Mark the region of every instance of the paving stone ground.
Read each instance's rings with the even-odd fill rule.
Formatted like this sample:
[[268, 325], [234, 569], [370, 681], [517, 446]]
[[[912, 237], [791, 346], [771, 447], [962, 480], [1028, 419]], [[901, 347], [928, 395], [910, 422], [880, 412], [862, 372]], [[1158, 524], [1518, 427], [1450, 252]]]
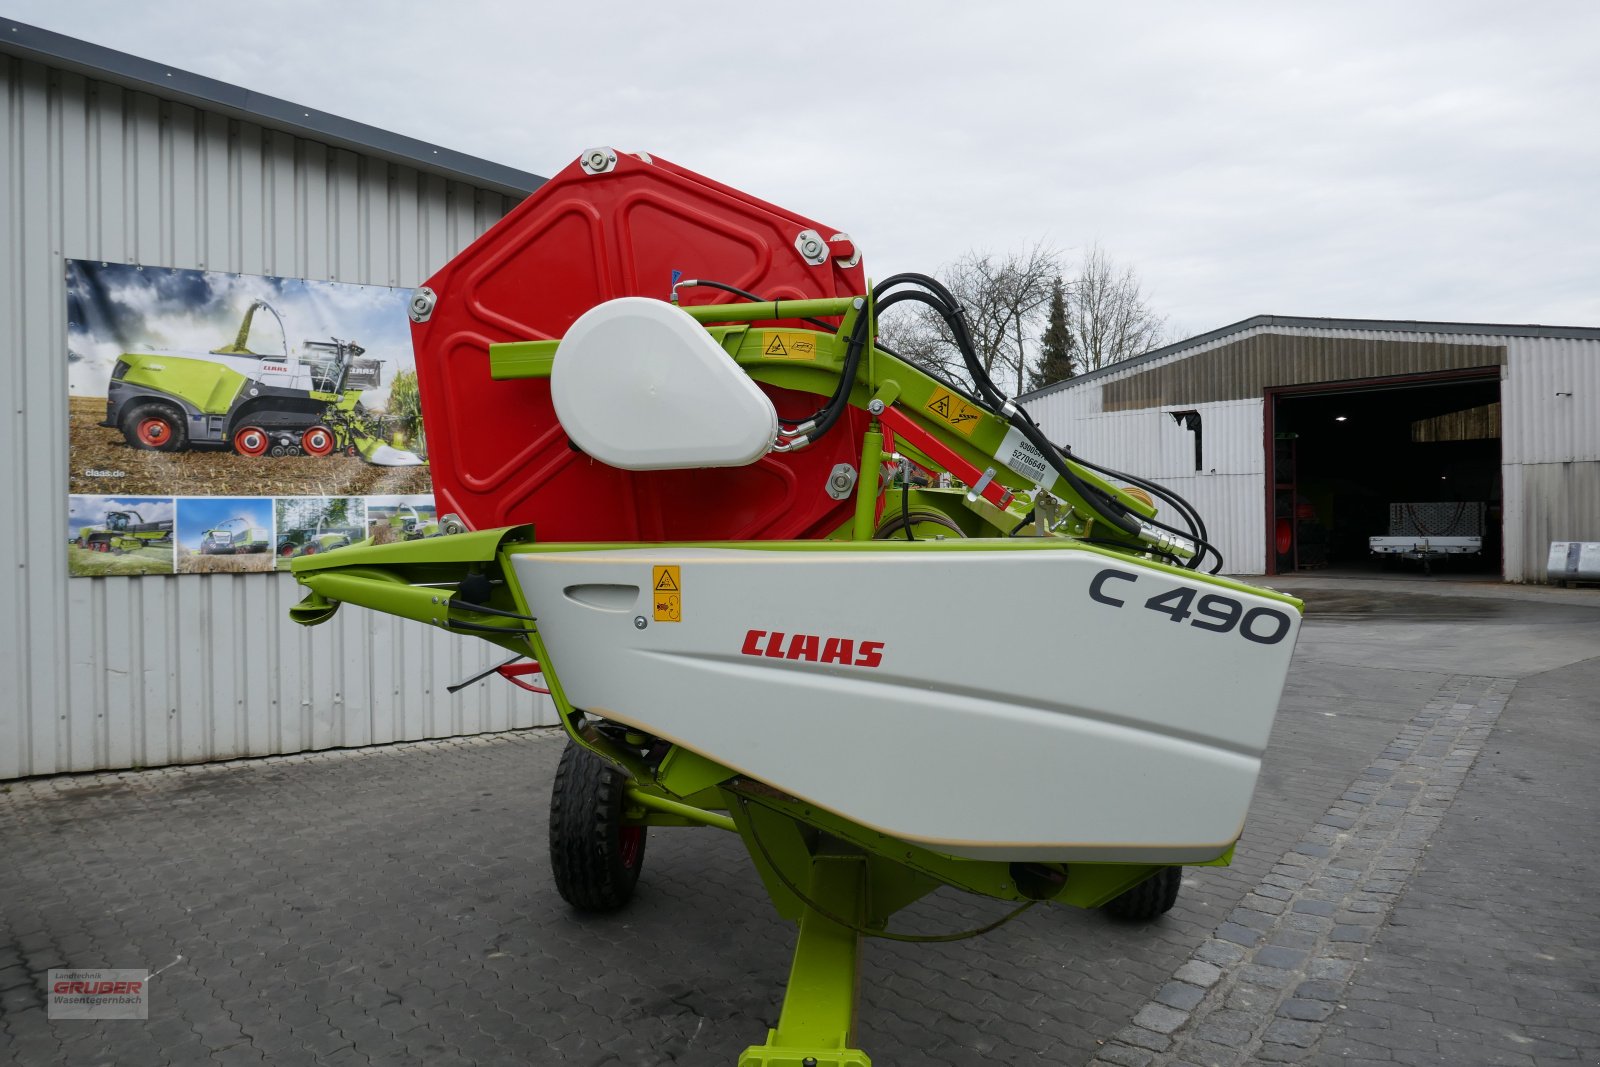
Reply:
[[[611, 919], [577, 918], [558, 900], [544, 859], [545, 807], [560, 738], [536, 732], [196, 768], [13, 782], [0, 805], [0, 1063], [729, 1064], [776, 1019], [793, 931], [775, 917], [737, 840], [711, 831], [654, 831], [638, 897]], [[1596, 1061], [1594, 859], [1596, 791], [1585, 768], [1599, 734], [1583, 648], [1600, 649], [1600, 601], [1441, 598], [1437, 593], [1371, 594], [1347, 585], [1309, 595], [1331, 607], [1306, 625], [1250, 819], [1233, 868], [1188, 870], [1177, 908], [1157, 922], [1118, 925], [1097, 914], [1042, 908], [982, 939], [946, 945], [870, 944], [865, 956], [859, 1042], [881, 1064], [1176, 1063], [1180, 1046], [1253, 1063], [1269, 1045], [1318, 1064], [1338, 1062], [1347, 1046], [1383, 1063], [1503, 1062], [1444, 1058], [1467, 1042], [1539, 1063]], [[157, 968], [149, 1021], [48, 1021], [42, 1006], [42, 972], [61, 965]], [[963, 929], [997, 906], [945, 892], [902, 917], [907, 930]], [[1139, 1030], [1167, 1041], [1159, 1050], [1124, 1041]], [[1558, 719], [1541, 684], [1567, 694]], [[1444, 1026], [1467, 1036], [1419, 1041]], [[1496, 1018], [1530, 1046], [1491, 1030]]]
[[1600, 894], [1596, 894], [1600, 823], [1597, 819], [1596, 718], [1600, 711], [1600, 657], [1521, 680], [1422, 864], [1370, 950], [1310, 1062], [1320, 1067], [1386, 1065], [1600, 1063]]

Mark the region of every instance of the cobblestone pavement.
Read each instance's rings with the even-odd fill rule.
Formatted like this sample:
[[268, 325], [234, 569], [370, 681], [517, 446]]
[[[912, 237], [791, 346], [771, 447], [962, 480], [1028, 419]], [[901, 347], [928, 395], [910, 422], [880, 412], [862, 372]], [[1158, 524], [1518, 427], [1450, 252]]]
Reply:
[[[729, 1064], [776, 1019], [793, 931], [773, 914], [738, 840], [710, 831], [654, 831], [641, 890], [629, 909], [609, 919], [579, 919], [556, 896], [544, 859], [545, 807], [560, 738], [545, 730], [519, 734], [191, 768], [13, 782], [0, 803], [0, 1063]], [[1592, 893], [1596, 792], [1583, 755], [1594, 750], [1594, 650], [1600, 647], [1600, 611], [1585, 602], [1374, 594], [1348, 587], [1307, 593], [1314, 612], [1303, 635], [1244, 839], [1231, 869], [1191, 868], [1176, 909], [1159, 921], [1130, 925], [1067, 909], [1037, 909], [983, 939], [945, 945], [870, 944], [863, 969], [860, 1043], [880, 1064], [1339, 1062], [1344, 1055], [1404, 1063], [1595, 1062], [1596, 914]], [[46, 1020], [42, 972], [62, 965], [158, 968], [148, 1022]], [[907, 930], [971, 926], [1000, 907], [944, 891], [903, 917]]]
[[1310, 1060], [1320, 1067], [1386, 1065], [1600, 1063], [1600, 907], [1595, 890], [1600, 840], [1594, 760], [1600, 672], [1600, 657], [1521, 680], [1422, 864], [1344, 997], [1344, 1006]]

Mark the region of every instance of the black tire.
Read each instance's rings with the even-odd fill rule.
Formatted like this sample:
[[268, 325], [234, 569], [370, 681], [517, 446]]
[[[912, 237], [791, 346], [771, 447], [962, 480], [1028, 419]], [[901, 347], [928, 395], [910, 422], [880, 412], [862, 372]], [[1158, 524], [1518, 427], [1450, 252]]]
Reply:
[[558, 765], [551, 796], [549, 819], [549, 846], [551, 867], [559, 894], [575, 909], [586, 912], [612, 912], [622, 907], [631, 899], [643, 864], [648, 828], [622, 825], [626, 775], [609, 762], [569, 741]]
[[181, 412], [172, 405], [158, 401], [148, 401], [133, 406], [121, 420], [121, 429], [128, 444], [135, 449], [168, 452], [184, 451], [188, 446], [188, 436], [186, 423]]
[[1171, 909], [1175, 904], [1181, 884], [1182, 867], [1164, 867], [1145, 880], [1102, 906], [1102, 910], [1116, 918], [1131, 921], [1145, 921], [1157, 918]]

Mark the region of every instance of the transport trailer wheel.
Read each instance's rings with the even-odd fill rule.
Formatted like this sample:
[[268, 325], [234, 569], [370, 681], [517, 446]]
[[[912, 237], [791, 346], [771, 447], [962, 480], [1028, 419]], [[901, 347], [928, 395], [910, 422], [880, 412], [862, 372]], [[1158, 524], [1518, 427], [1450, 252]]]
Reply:
[[258, 426], [245, 426], [235, 432], [233, 439], [234, 450], [241, 455], [249, 457], [258, 457], [265, 454], [270, 444], [270, 440], [266, 432]]
[[1118, 919], [1141, 921], [1157, 918], [1171, 909], [1175, 904], [1181, 883], [1182, 868], [1177, 866], [1163, 868], [1139, 884], [1131, 888], [1102, 906], [1102, 910]]
[[128, 444], [136, 449], [168, 452], [184, 450], [188, 445], [187, 431], [180, 414], [169, 405], [157, 402], [138, 404], [124, 417], [121, 428]]
[[626, 775], [613, 765], [569, 740], [558, 765], [551, 797], [549, 817], [549, 843], [551, 866], [559, 894], [577, 911], [607, 912], [619, 909], [631, 899], [642, 868], [647, 840], [647, 827], [623, 825], [623, 811]]
[[320, 458], [329, 455], [334, 449], [336, 443], [333, 431], [326, 426], [316, 425], [305, 431], [300, 438], [300, 447], [307, 455]]

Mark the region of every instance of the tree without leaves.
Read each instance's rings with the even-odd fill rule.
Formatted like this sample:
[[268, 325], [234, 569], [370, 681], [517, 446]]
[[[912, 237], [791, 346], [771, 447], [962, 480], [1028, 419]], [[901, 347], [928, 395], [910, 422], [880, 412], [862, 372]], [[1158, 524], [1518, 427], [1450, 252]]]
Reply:
[[1095, 243], [1085, 250], [1078, 276], [1071, 282], [1067, 305], [1067, 325], [1075, 340], [1080, 368], [1085, 371], [1095, 370], [1151, 350], [1163, 342], [1166, 326], [1165, 318], [1156, 315], [1146, 303], [1138, 277], [1131, 266], [1117, 264], [1102, 247]]
[[963, 362], [942, 320], [924, 304], [902, 304], [878, 320], [878, 347], [891, 352], [909, 363], [935, 372], [942, 377], [970, 384]]
[[1065, 286], [1061, 278], [1057, 277], [1052, 284], [1045, 328], [1040, 338], [1040, 357], [1030, 372], [1029, 388], [1035, 390], [1070, 378], [1076, 375], [1075, 360], [1076, 342], [1067, 323]]
[[[1027, 352], [1061, 269], [1059, 253], [1041, 242], [1022, 252], [1002, 254], [970, 252], [942, 271], [940, 279], [961, 305], [979, 363], [1002, 390], [1021, 387], [1028, 361]], [[899, 356], [970, 386], [971, 382], [949, 326], [933, 309], [916, 303], [901, 311], [891, 311], [880, 325], [880, 341]]]

